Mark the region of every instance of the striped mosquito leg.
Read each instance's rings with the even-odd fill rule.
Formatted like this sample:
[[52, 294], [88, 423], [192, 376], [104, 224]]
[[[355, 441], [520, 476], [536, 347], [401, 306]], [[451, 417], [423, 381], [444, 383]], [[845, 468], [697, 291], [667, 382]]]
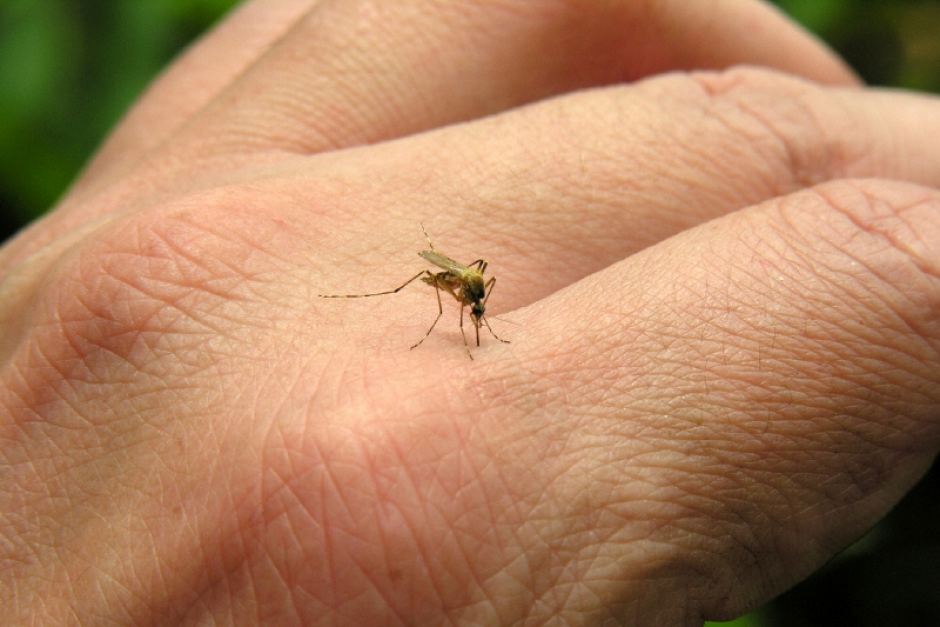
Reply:
[[465, 306], [462, 303], [460, 313], [460, 330], [463, 338], [463, 342], [465, 346], [468, 356], [472, 360], [474, 360], [466, 337], [463, 323], [464, 319], [464, 310]]
[[332, 295], [318, 294], [318, 297], [325, 298], [360, 298], [377, 296], [382, 295], [395, 294], [414, 281], [423, 275], [433, 276], [429, 271], [424, 270], [409, 279], [399, 287], [392, 290], [384, 291], [375, 293], [357, 294], [348, 294]]
[[485, 296], [482, 305], [484, 309], [492, 292], [492, 286], [495, 285], [496, 277], [492, 277], [485, 283], [484, 288]]
[[[492, 286], [495, 285], [496, 277], [493, 277], [485, 284], [484, 289], [486, 295], [483, 302], [483, 308], [485, 309], [486, 304], [492, 292]], [[500, 338], [492, 329], [485, 317], [481, 317], [484, 324], [494, 338], [503, 343], [511, 343], [511, 341]]]
[[410, 350], [412, 350], [420, 345], [430, 334], [434, 328], [441, 317], [443, 312], [441, 300], [440, 295], [440, 290], [435, 283], [435, 291], [437, 296], [437, 300], [439, 308], [439, 312], [437, 316], [432, 324], [426, 333], [418, 342], [410, 347]]
[[488, 264], [485, 260], [481, 259], [477, 259], [470, 263], [467, 267], [477, 266], [479, 271], [484, 274]]
[[512, 342], [499, 337], [492, 329], [485, 317], [483, 317], [482, 320], [486, 327], [494, 338], [503, 343], [507, 343], [508, 344]]

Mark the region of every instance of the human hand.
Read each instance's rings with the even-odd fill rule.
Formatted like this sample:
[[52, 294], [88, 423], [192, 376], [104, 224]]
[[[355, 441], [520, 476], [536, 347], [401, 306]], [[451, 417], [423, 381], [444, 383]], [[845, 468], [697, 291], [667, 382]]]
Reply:
[[[937, 447], [940, 232], [938, 195], [940, 104], [926, 97], [814, 84], [762, 69], [672, 74], [602, 89], [576, 90], [683, 68], [722, 68], [740, 62], [761, 63], [832, 85], [853, 83], [841, 64], [759, 4], [710, 2], [699, 16], [685, 3], [499, 3], [420, 5], [321, 2], [277, 0], [248, 5], [182, 60], [140, 103], [57, 210], [0, 251], [0, 398], [4, 413], [0, 444], [0, 601], [12, 622], [442, 624], [564, 623], [689, 624], [740, 613], [808, 573], [885, 513], [929, 464]], [[472, 362], [464, 354], [451, 301], [435, 334], [410, 352], [437, 312], [433, 293], [424, 286], [364, 301], [324, 301], [316, 293], [388, 290], [422, 267], [419, 222], [425, 222], [438, 248], [464, 262], [483, 256], [500, 282], [487, 309], [517, 324], [496, 327], [512, 345], [484, 339]]]

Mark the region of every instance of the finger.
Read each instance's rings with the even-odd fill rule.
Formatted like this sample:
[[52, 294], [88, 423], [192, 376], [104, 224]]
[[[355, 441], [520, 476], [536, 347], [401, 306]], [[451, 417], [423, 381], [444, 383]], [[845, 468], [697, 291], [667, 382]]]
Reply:
[[764, 4], [731, 0], [693, 5], [668, 1], [614, 3], [590, 0], [577, 3], [512, 1], [493, 3], [453, 3], [431, 2], [391, 3], [347, 1], [326, 3], [313, 12], [210, 107], [180, 140], [200, 155], [274, 149], [310, 153], [401, 136], [456, 121], [478, 117], [553, 94], [583, 87], [632, 79], [674, 68], [724, 67], [744, 62], [770, 65], [826, 82], [849, 83], [855, 80], [846, 66], [814, 39]]
[[[345, 183], [363, 191], [354, 204], [336, 203], [317, 215], [344, 222], [352, 241], [333, 235], [334, 252], [323, 252], [331, 267], [316, 269], [320, 276], [341, 270], [350, 248], [365, 259], [377, 244], [389, 260], [422, 245], [416, 225], [423, 221], [441, 248], [456, 259], [485, 258], [505, 286], [490, 301], [496, 313], [534, 301], [582, 277], [683, 230], [732, 211], [821, 182], [848, 177], [880, 176], [940, 187], [940, 154], [932, 139], [940, 134], [940, 102], [934, 97], [896, 93], [825, 88], [764, 70], [744, 69], [726, 73], [666, 76], [625, 87], [572, 95], [474, 123], [372, 149], [362, 165], [372, 179], [392, 182], [370, 190], [349, 180]], [[389, 197], [403, 210], [389, 211]]]
[[[849, 176], [883, 176], [940, 186], [940, 159], [929, 139], [940, 131], [937, 98], [897, 93], [824, 88], [769, 71], [747, 68], [712, 74], [672, 75], [642, 81], [634, 85], [574, 94], [464, 125], [312, 161], [293, 161], [264, 175], [297, 178], [296, 184], [279, 183], [291, 204], [309, 207], [311, 223], [301, 227], [317, 233], [321, 218], [334, 219], [353, 240], [334, 233], [329, 242], [318, 243], [326, 267], [312, 267], [317, 282], [343, 266], [337, 260], [353, 254], [364, 260], [378, 245], [389, 259], [423, 245], [415, 225], [423, 221], [449, 254], [456, 259], [486, 258], [512, 289], [500, 290], [492, 302], [495, 312], [528, 303], [621, 258], [702, 221], [817, 182]], [[82, 216], [65, 216], [43, 227], [43, 237], [16, 242], [3, 252], [6, 267], [83, 222]], [[391, 197], [400, 209], [389, 211]]]
[[177, 59], [153, 84], [139, 102], [126, 115], [70, 190], [73, 197], [78, 197], [86, 185], [95, 180], [110, 177], [135, 165], [142, 155], [162, 143], [254, 62], [306, 12], [316, 5], [316, 0], [253, 0], [237, 8], [216, 27]]
[[[751, 208], [691, 230], [623, 261], [515, 314], [520, 321], [511, 350], [494, 347], [485, 378], [500, 407], [528, 416], [515, 425], [554, 447], [545, 476], [562, 478], [558, 498], [571, 506], [566, 521], [582, 516], [595, 528], [607, 529], [610, 545], [599, 548], [592, 540], [573, 561], [599, 555], [597, 573], [584, 573], [584, 581], [610, 582], [609, 564], [626, 557], [618, 547], [630, 545], [634, 555], [648, 555], [643, 546], [692, 575], [678, 586], [701, 604], [692, 618], [717, 619], [738, 615], [806, 576], [884, 515], [932, 463], [940, 440], [940, 191], [885, 180], [851, 180], [826, 184]], [[548, 409], [533, 412], [533, 397]], [[607, 598], [599, 585], [595, 598]]]
[[[273, 149], [314, 152], [384, 139], [486, 114], [549, 95], [580, 87], [632, 79], [669, 68], [722, 66], [740, 62], [767, 63], [823, 81], [847, 83], [854, 79], [844, 65], [812, 38], [762, 3], [725, 0], [710, 4], [707, 11], [691, 10], [682, 2], [612, 3], [591, 0], [575, 6], [558, 2], [388, 4], [359, 1], [320, 4], [224, 91], [219, 89], [244, 63], [232, 65], [215, 84], [219, 96], [203, 107], [212, 90], [183, 102], [173, 101], [165, 94], [185, 92], [186, 83], [205, 78], [182, 66], [167, 85], [140, 107], [146, 113], [134, 114], [87, 178], [96, 182], [93, 190], [84, 184], [59, 209], [58, 216], [43, 226], [44, 238], [28, 237], [27, 253], [115, 208], [127, 209], [129, 197], [144, 207], [180, 188], [190, 190], [230, 183], [233, 170], [243, 174], [244, 155]], [[304, 9], [292, 3], [280, 21], [263, 31], [271, 39]], [[212, 55], [226, 56], [236, 33], [208, 40]], [[193, 54], [193, 64], [213, 70], [208, 54]], [[148, 148], [166, 145], [163, 155], [142, 159]], [[106, 187], [123, 176], [124, 187]], [[92, 191], [110, 189], [107, 196], [92, 196]], [[136, 177], [125, 176], [134, 167], [142, 168]], [[177, 108], [181, 113], [166, 117], [163, 112]]]

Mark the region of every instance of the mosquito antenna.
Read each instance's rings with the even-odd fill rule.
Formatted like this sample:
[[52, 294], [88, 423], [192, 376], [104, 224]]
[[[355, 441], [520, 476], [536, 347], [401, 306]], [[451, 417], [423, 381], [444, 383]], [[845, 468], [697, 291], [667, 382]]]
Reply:
[[420, 226], [425, 236], [429, 246], [431, 250], [436, 252], [432, 242], [428, 234], [423, 225], [423, 223], [419, 223]]

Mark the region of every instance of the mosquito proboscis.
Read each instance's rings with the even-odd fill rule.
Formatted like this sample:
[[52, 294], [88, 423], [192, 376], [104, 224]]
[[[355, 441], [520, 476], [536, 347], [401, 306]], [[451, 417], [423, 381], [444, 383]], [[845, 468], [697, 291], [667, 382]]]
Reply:
[[395, 289], [373, 293], [357, 294], [318, 294], [322, 298], [361, 298], [395, 294], [419, 278], [424, 282], [435, 289], [439, 311], [437, 316], [423, 337], [409, 349], [417, 348], [431, 333], [442, 316], [443, 310], [440, 293], [442, 289], [452, 296], [461, 304], [460, 315], [460, 329], [468, 356], [473, 359], [464, 329], [464, 309], [470, 307], [469, 316], [475, 328], [476, 346], [480, 346], [480, 327], [484, 326], [495, 339], [503, 343], [510, 343], [509, 340], [502, 339], [494, 332], [485, 316], [486, 305], [496, 281], [496, 277], [485, 278], [484, 274], [488, 264], [484, 259], [478, 259], [467, 265], [462, 264], [436, 250], [422, 223], [421, 227], [430, 249], [419, 252], [419, 256], [443, 271], [435, 273], [429, 270], [424, 270], [416, 274]]

